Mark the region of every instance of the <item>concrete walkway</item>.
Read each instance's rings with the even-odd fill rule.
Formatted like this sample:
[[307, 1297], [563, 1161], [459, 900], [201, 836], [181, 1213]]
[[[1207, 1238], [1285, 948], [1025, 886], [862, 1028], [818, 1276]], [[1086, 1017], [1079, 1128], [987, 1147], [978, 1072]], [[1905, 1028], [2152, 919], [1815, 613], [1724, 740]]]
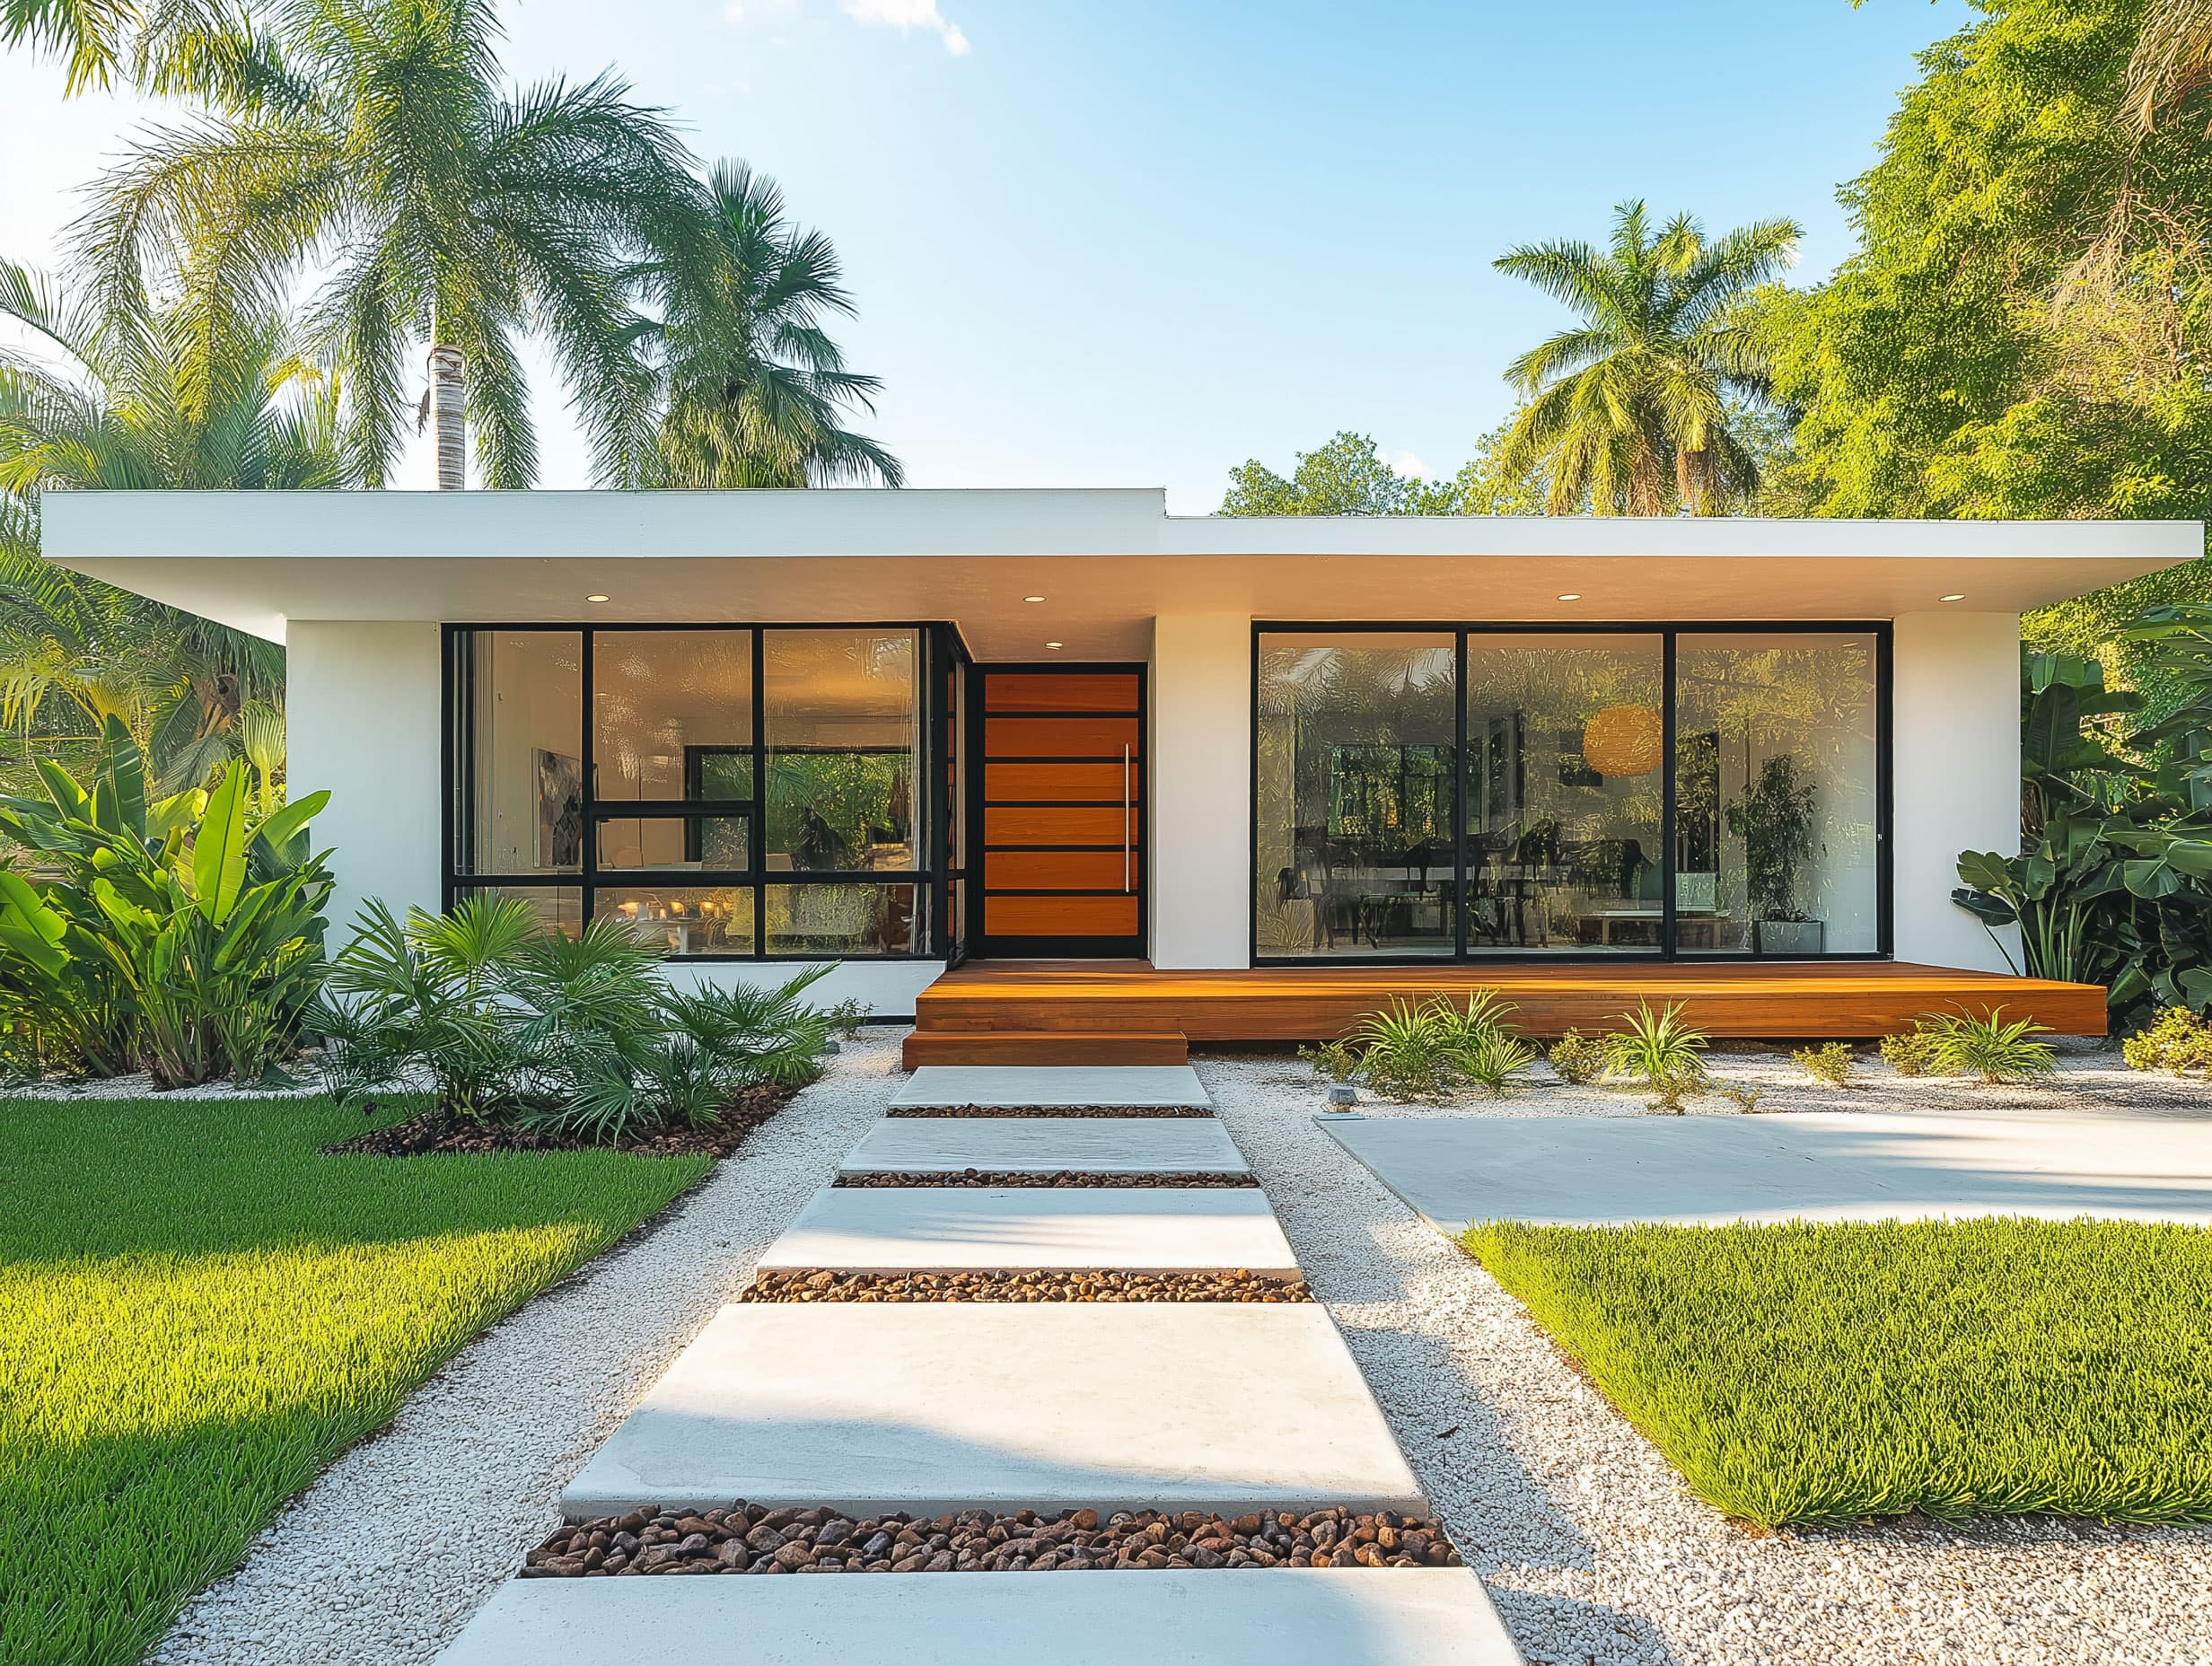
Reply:
[[[758, 1503], [939, 1516], [968, 1508], [1298, 1512], [1332, 1506], [1427, 1515], [1430, 1508], [1327, 1310], [1313, 1302], [745, 1302], [724, 1307], [563, 1494], [569, 1521], [648, 1508]], [[1521, 1659], [1476, 1576], [1468, 1569], [1223, 1570], [1127, 1574], [847, 1574], [815, 1580], [750, 1576], [514, 1580], [444, 1656], [444, 1666], [623, 1666], [640, 1659], [719, 1657], [733, 1645], [761, 1662], [847, 1662], [891, 1655], [927, 1666], [997, 1658], [1268, 1666], [1367, 1666], [1418, 1659], [1444, 1666], [1514, 1666]], [[763, 1270], [1103, 1270], [1298, 1273], [1268, 1202], [1256, 1188], [825, 1188], [759, 1262]], [[908, 1164], [1022, 1173], [1165, 1171], [1241, 1171], [1244, 1162], [1210, 1118], [913, 1118], [877, 1124], [846, 1162], [847, 1173]], [[929, 1068], [916, 1072], [893, 1109], [1211, 1109], [1188, 1067]]]
[[1257, 1188], [825, 1188], [812, 1200], [759, 1264], [762, 1271], [830, 1270], [842, 1272], [1105, 1270], [1171, 1274], [1241, 1268], [1266, 1277], [1295, 1278], [1299, 1267], [1263, 1193]]
[[1506, 1219], [1555, 1224], [1929, 1219], [2003, 1214], [2062, 1219], [2081, 1215], [2212, 1224], [2212, 1118], [2069, 1113], [1871, 1112], [1633, 1118], [1321, 1118], [1329, 1134], [1437, 1229], [1456, 1234], [1474, 1221]]

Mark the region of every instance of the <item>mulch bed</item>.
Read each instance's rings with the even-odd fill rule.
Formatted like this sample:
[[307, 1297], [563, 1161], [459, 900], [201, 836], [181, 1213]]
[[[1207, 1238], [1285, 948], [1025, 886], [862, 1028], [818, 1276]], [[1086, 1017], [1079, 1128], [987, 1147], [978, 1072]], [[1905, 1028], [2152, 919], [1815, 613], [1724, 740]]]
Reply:
[[737, 1298], [741, 1302], [1306, 1302], [1313, 1299], [1303, 1279], [1260, 1277], [1244, 1269], [1173, 1273], [1084, 1270], [865, 1273], [794, 1269], [762, 1271]]
[[957, 1171], [870, 1171], [839, 1175], [832, 1184], [838, 1188], [1257, 1188], [1258, 1183], [1251, 1174], [1225, 1172], [1103, 1173], [1067, 1171], [1043, 1172], [970, 1170]]
[[[489, 1125], [435, 1109], [322, 1148], [329, 1153], [391, 1156], [509, 1152], [541, 1153], [609, 1149], [606, 1145], [580, 1136], [544, 1134], [509, 1125]], [[611, 1149], [657, 1156], [731, 1156], [750, 1132], [775, 1115], [799, 1090], [786, 1085], [764, 1083], [739, 1091], [711, 1124], [656, 1128], [625, 1136]]]
[[821, 1573], [932, 1573], [1370, 1566], [1417, 1568], [1461, 1565], [1461, 1559], [1437, 1521], [1391, 1513], [1356, 1513], [1338, 1506], [1307, 1514], [1256, 1513], [1228, 1520], [1216, 1513], [1117, 1513], [1105, 1519], [1087, 1508], [1049, 1515], [978, 1510], [920, 1520], [900, 1513], [855, 1519], [827, 1509], [777, 1509], [741, 1503], [725, 1509], [631, 1513], [557, 1530], [525, 1557], [522, 1578], [670, 1574]]
[[965, 1105], [948, 1107], [891, 1107], [885, 1114], [892, 1118], [1210, 1118], [1215, 1113], [1208, 1108], [1149, 1106], [1013, 1107]]

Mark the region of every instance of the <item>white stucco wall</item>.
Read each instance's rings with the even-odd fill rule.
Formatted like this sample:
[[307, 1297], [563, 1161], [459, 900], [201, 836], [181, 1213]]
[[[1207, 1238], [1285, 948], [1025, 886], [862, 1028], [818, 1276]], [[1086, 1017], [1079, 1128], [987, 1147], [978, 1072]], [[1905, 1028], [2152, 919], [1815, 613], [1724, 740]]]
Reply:
[[379, 898], [403, 916], [410, 905], [435, 910], [440, 901], [441, 687], [439, 627], [418, 622], [291, 621], [287, 632], [287, 777], [292, 798], [328, 788], [332, 800], [312, 826], [315, 846], [331, 850], [337, 889], [327, 912], [333, 926], [332, 948], [343, 943], [363, 902]]
[[1161, 969], [1242, 968], [1250, 960], [1251, 619], [1242, 614], [1162, 614], [1154, 619], [1150, 687], [1150, 813], [1148, 818], [1151, 959]]
[[[1893, 622], [1893, 792], [1892, 840], [1894, 952], [1899, 960], [2004, 972], [2007, 963], [1979, 921], [1951, 901], [1959, 853], [1970, 849], [2012, 853], [2019, 849], [2020, 732], [2018, 680], [2019, 625], [2016, 615], [1944, 610], [1900, 614]], [[2016, 931], [2006, 929], [2006, 945], [2017, 961]]]

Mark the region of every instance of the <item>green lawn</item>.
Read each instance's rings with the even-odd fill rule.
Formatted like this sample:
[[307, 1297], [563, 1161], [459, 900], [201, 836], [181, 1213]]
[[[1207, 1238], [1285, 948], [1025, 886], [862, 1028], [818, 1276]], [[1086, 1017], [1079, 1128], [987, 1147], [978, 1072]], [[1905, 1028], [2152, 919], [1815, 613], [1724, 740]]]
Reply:
[[1462, 1241], [1712, 1504], [1734, 1517], [1773, 1526], [1918, 1511], [1935, 1514], [2047, 1512], [2138, 1521], [2212, 1520], [2212, 1232], [2177, 1226], [2010, 1219], [1899, 1224], [1598, 1228], [1478, 1225]]
[[608, 1153], [393, 1159], [321, 1156], [317, 1147], [364, 1126], [324, 1101], [40, 1102], [0, 1100], [0, 1661], [63, 1666], [136, 1661], [195, 1590], [235, 1564], [256, 1530], [329, 1459], [391, 1416], [407, 1393], [473, 1335], [655, 1214], [707, 1171], [707, 1159], [661, 1160]]

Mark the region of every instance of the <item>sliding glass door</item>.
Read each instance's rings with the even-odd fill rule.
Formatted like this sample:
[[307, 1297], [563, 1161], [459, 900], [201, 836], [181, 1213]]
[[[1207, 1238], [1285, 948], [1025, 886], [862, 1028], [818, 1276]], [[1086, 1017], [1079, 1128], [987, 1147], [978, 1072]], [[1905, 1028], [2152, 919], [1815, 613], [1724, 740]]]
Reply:
[[1887, 952], [1883, 842], [1886, 628], [1877, 626], [1635, 627], [1568, 630], [1486, 627], [1344, 627], [1258, 625], [1255, 636], [1253, 952], [1258, 960], [1871, 955]]

